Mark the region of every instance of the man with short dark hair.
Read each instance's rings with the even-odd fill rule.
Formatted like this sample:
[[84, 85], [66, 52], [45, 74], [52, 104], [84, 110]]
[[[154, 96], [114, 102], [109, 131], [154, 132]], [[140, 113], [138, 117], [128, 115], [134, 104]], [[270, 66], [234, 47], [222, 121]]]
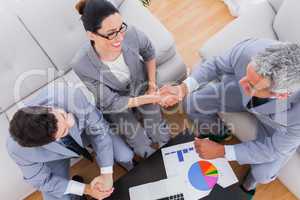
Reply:
[[[114, 159], [128, 170], [133, 167], [132, 163], [133, 153], [126, 145], [121, 138], [112, 134], [100, 111], [94, 106], [90, 104], [79, 88], [76, 89], [64, 86], [60, 87], [54, 86], [54, 90], [43, 89], [37, 97], [25, 103], [27, 105], [17, 111], [10, 122], [10, 135], [7, 141], [7, 146], [9, 154], [20, 168], [24, 176], [24, 180], [32, 185], [42, 192], [45, 200], [57, 200], [83, 199], [82, 195], [86, 194], [98, 199], [102, 199], [109, 196], [113, 190], [112, 186], [113, 182], [112, 177]], [[81, 156], [93, 162], [93, 158], [85, 147], [91, 145], [96, 155], [96, 161], [101, 170], [101, 175], [97, 177], [89, 184], [84, 184], [69, 178], [70, 159]]]

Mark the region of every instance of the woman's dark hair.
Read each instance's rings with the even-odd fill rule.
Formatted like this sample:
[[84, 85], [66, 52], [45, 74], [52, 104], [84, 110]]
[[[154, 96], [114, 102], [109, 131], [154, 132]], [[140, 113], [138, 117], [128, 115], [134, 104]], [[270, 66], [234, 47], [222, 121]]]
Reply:
[[55, 141], [55, 135], [54, 135], [57, 131], [57, 120], [54, 114], [51, 111], [53, 110], [51, 108], [38, 106], [29, 107], [23, 108], [17, 111], [10, 122], [9, 129], [11, 135], [14, 140], [20, 145], [24, 147], [33, 147], [42, 146]]
[[106, 0], [80, 0], [76, 5], [75, 7], [78, 11], [80, 15], [82, 15], [81, 20], [82, 18], [83, 25], [86, 31], [94, 32], [98, 32], [96, 31], [101, 28], [103, 20], [109, 16], [119, 12], [117, 8], [110, 2]]

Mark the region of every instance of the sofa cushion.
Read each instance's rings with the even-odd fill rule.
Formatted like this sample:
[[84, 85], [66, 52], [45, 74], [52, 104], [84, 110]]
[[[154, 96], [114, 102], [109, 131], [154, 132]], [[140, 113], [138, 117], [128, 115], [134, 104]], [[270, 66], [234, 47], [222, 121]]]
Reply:
[[0, 98], [0, 112], [34, 91], [55, 78], [57, 72], [50, 61], [33, 38], [31, 36], [23, 26], [16, 16], [11, 13], [6, 8], [0, 7], [0, 42], [1, 46], [0, 53], [0, 72], [1, 76], [0, 83], [0, 90], [2, 94]]
[[299, 188], [300, 184], [300, 179], [298, 178], [300, 166], [300, 153], [298, 152], [299, 153], [295, 153], [285, 166], [280, 170], [279, 179], [297, 198], [298, 199], [300, 199], [300, 192]]
[[11, 119], [16, 111], [22, 107], [26, 106], [30, 104], [32, 99], [36, 98], [36, 96], [40, 95], [40, 93], [41, 89], [48, 88], [47, 91], [52, 94], [52, 92], [58, 91], [59, 88], [63, 88], [67, 86], [68, 86], [74, 89], [80, 89], [87, 98], [89, 102], [93, 105], [95, 105], [95, 101], [93, 96], [89, 91], [84, 84], [75, 73], [71, 70], [66, 74], [49, 83], [43, 87], [42, 87], [37, 91], [25, 98], [15, 104], [5, 112], [8, 118]]
[[47, 88], [48, 88], [47, 91], [48, 92], [52, 94], [55, 92], [53, 91], [58, 91], [58, 88], [64, 87], [67, 83], [65, 81], [62, 77], [60, 77], [44, 86], [30, 95], [24, 98], [16, 103], [5, 112], [9, 120], [12, 119], [13, 116], [20, 108], [32, 105], [32, 100], [34, 99], [41, 94], [42, 89]]
[[147, 8], [145, 8], [139, 0], [125, 0], [119, 9], [121, 14], [126, 22], [134, 26], [145, 33], [149, 38], [155, 47], [157, 64], [159, 65], [165, 62], [177, 53], [174, 47], [175, 42], [172, 36], [169, 32], [161, 23], [157, 18], [153, 16]]
[[280, 41], [287, 41], [300, 43], [300, 11], [300, 1], [298, 0], [285, 0], [282, 5], [275, 18], [274, 23], [274, 29]]
[[124, 1], [125, 0], [107, 0], [110, 2], [117, 8], [119, 8]]
[[277, 11], [278, 13], [279, 8], [280, 10], [281, 4], [282, 4], [284, 0], [268, 0], [269, 2], [272, 6], [276, 13]]
[[34, 189], [28, 184], [23, 180], [22, 174], [20, 170], [17, 166], [9, 156], [7, 152], [6, 144], [6, 140], [8, 136], [9, 132], [8, 131], [8, 123], [9, 123], [4, 114], [0, 115], [0, 155], [1, 159], [0, 160], [0, 165], [2, 166], [2, 170], [0, 170], [0, 176], [2, 180], [0, 183], [0, 187], [1, 199], [25, 199], [26, 195], [28, 195], [34, 191]]
[[60, 0], [38, 1], [34, 0], [23, 0], [17, 2], [14, 9], [28, 29], [48, 55], [56, 66], [58, 68], [65, 71], [70, 69], [69, 64], [74, 55], [84, 42], [88, 40], [79, 15], [75, 9], [75, 5], [78, 0], [68, 0], [64, 1]]
[[168, 83], [175, 83], [173, 82], [180, 83], [186, 76], [187, 70], [186, 72], [187, 67], [183, 64], [182, 59], [177, 52], [175, 56], [174, 56], [166, 62], [160, 65], [157, 70], [157, 83], [158, 87], [162, 87], [164, 85]]
[[264, 38], [277, 39], [272, 26], [275, 13], [271, 6], [268, 2], [260, 2], [262, 3], [252, 4], [247, 7], [248, 8], [241, 11], [241, 16], [230, 23], [223, 29], [219, 32], [213, 36], [204, 44], [200, 50], [200, 54], [205, 58], [222, 54], [228, 49], [232, 47], [236, 43], [247, 38]]
[[257, 134], [256, 132], [256, 128], [257, 120], [253, 115], [247, 112], [239, 112], [237, 113], [219, 113], [219, 116], [224, 120], [227, 125], [228, 123], [228, 127], [232, 127], [234, 135], [241, 141], [244, 142], [250, 141], [255, 139]]

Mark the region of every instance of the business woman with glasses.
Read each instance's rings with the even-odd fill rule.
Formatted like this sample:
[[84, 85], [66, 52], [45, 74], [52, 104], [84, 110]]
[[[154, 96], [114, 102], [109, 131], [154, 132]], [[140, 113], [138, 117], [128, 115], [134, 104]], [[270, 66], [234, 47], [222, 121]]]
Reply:
[[159, 104], [161, 100], [156, 91], [156, 72], [155, 51], [151, 42], [144, 33], [132, 26], [128, 26], [123, 20], [118, 10], [109, 2], [105, 0], [82, 0], [75, 6], [80, 14], [85, 29], [90, 42], [80, 49], [74, 58], [71, 64], [75, 72], [86, 85], [93, 94], [97, 102], [97, 105], [107, 117], [116, 130], [115, 132], [123, 134], [127, 142], [133, 149], [136, 154], [145, 158], [151, 155], [155, 150], [152, 145], [162, 147], [170, 138], [169, 129], [162, 117]]

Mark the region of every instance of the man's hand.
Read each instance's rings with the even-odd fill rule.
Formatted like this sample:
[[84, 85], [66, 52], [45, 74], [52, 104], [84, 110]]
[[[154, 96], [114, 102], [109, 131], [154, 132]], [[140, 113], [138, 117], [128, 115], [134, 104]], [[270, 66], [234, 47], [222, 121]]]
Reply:
[[174, 105], [180, 101], [184, 100], [183, 99], [187, 94], [187, 88], [185, 84], [184, 83], [176, 86], [166, 85], [161, 88], [160, 87], [159, 93], [161, 97], [161, 102], [160, 104], [164, 107], [169, 107]]
[[225, 155], [225, 149], [223, 145], [219, 144], [208, 139], [203, 139], [195, 138], [195, 139], [194, 143], [196, 151], [202, 159], [210, 159], [223, 158]]
[[98, 200], [101, 200], [106, 198], [110, 196], [112, 193], [114, 189], [112, 187], [110, 190], [106, 191], [100, 191], [96, 189], [92, 189], [92, 186], [89, 184], [85, 186], [84, 194], [88, 195]]
[[110, 191], [112, 189], [113, 185], [113, 179], [112, 174], [104, 174], [100, 176], [94, 178], [92, 182], [90, 184], [93, 190], [97, 190], [102, 192], [105, 191]]

